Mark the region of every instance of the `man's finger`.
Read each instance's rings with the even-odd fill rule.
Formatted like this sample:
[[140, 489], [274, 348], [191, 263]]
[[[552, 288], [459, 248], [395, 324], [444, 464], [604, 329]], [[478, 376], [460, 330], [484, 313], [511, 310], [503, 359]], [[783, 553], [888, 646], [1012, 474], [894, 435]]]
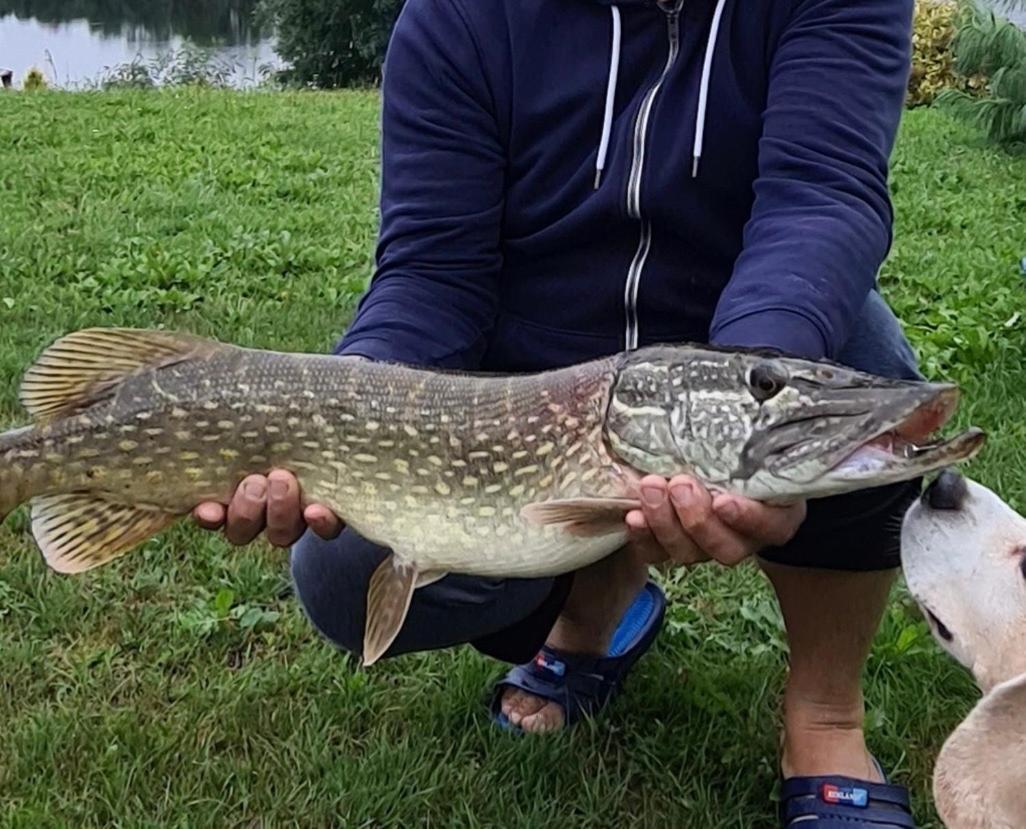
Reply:
[[253, 475], [244, 479], [228, 506], [225, 533], [226, 538], [233, 544], [241, 546], [250, 543], [263, 529], [265, 517], [267, 490], [267, 481], [263, 476]]
[[324, 540], [330, 540], [336, 538], [344, 528], [342, 521], [328, 508], [318, 504], [311, 504], [304, 511], [305, 522], [314, 533]]
[[719, 519], [713, 509], [713, 498], [706, 489], [685, 476], [679, 476], [670, 481], [669, 490], [677, 518], [684, 531], [696, 545], [721, 564], [733, 567], [757, 551], [756, 544], [730, 528]]
[[640, 481], [642, 511], [647, 525], [655, 539], [665, 550], [667, 555], [678, 563], [686, 564], [701, 560], [701, 552], [682, 526], [670, 501], [665, 480], [656, 476], [647, 476]]
[[750, 499], [729, 495], [719, 495], [714, 501], [713, 508], [718, 517], [732, 529], [742, 535], [762, 542], [767, 545], [779, 546], [791, 540], [805, 519], [807, 513], [805, 501], [801, 501], [785, 506], [772, 506]]
[[628, 513], [625, 519], [628, 526], [628, 537], [627, 546], [636, 560], [648, 565], [661, 565], [672, 562], [666, 550], [656, 539], [649, 528], [643, 513], [639, 509]]
[[226, 518], [226, 509], [224, 505], [216, 502], [206, 502], [198, 505], [193, 512], [193, 518], [200, 527], [207, 530], [219, 530], [224, 523]]
[[676, 566], [684, 566], [689, 567], [713, 560], [707, 554], [696, 548], [694, 560], [683, 562], [677, 562], [670, 558], [665, 550], [648, 528], [643, 512], [638, 509], [627, 513], [628, 536], [627, 547], [636, 561], [646, 565], [654, 566], [664, 571], [669, 570]]
[[283, 470], [275, 470], [269, 473], [267, 480], [267, 505], [266, 538], [270, 544], [280, 547], [290, 546], [301, 536], [305, 528], [300, 500], [300, 491], [298, 483], [293, 475]]

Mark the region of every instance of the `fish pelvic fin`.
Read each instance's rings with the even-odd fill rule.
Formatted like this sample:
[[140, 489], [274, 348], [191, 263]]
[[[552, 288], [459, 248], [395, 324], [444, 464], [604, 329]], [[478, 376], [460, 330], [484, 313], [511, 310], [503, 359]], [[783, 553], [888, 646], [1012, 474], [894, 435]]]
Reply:
[[54, 570], [63, 574], [81, 573], [114, 560], [155, 535], [175, 521], [179, 517], [152, 507], [114, 503], [91, 494], [62, 494], [37, 497], [30, 502], [32, 533], [47, 564]]
[[597, 537], [621, 532], [627, 534], [625, 519], [628, 512], [642, 508], [638, 500], [626, 498], [595, 498], [583, 497], [530, 503], [521, 509], [521, 517], [530, 523], [541, 525], [555, 525], [571, 535], [582, 537]]
[[417, 587], [429, 584], [445, 575], [428, 572], [420, 574], [416, 566], [402, 561], [393, 554], [389, 554], [376, 569], [371, 578], [368, 589], [366, 619], [362, 663], [364, 667], [369, 667], [384, 655], [395, 639], [402, 627], [407, 615], [414, 591]]
[[127, 377], [142, 369], [167, 366], [228, 347], [211, 340], [179, 333], [123, 328], [90, 328], [71, 333], [59, 339], [47, 348], [24, 375], [18, 399], [36, 421], [43, 421], [67, 415], [96, 403], [107, 395]]

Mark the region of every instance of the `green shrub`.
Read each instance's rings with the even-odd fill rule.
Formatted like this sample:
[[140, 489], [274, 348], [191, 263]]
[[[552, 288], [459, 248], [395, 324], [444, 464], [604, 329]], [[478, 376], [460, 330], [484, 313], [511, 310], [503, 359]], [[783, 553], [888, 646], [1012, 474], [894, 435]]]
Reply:
[[46, 89], [48, 84], [42, 71], [34, 67], [27, 72], [23, 82], [23, 89], [26, 91], [34, 91]]
[[910, 78], [907, 103], [911, 106], [930, 105], [944, 89], [956, 89], [968, 95], [977, 94], [984, 86], [984, 80], [977, 75], [967, 77], [957, 70], [952, 46], [957, 30], [960, 8], [956, 0], [917, 0], [914, 21], [912, 69]]
[[236, 67], [232, 62], [217, 57], [213, 50], [201, 48], [187, 43], [177, 50], [170, 50], [148, 61], [137, 58], [133, 61], [116, 65], [105, 70], [98, 79], [98, 86], [103, 89], [149, 89], [157, 87], [180, 87], [185, 86], [223, 88], [230, 86], [233, 72]]
[[985, 77], [983, 96], [970, 96], [957, 87], [947, 90], [938, 97], [938, 104], [947, 108], [958, 117], [982, 129], [992, 141], [1007, 144], [1026, 141], [1026, 32], [992, 10], [973, 0], [965, 0], [965, 11], [953, 43], [956, 71], [965, 74], [973, 73]]
[[392, 27], [404, 0], [261, 0], [258, 10], [259, 19], [274, 29], [277, 36], [276, 51], [290, 66], [278, 74], [288, 84], [326, 88], [347, 87], [377, 84], [380, 78], [381, 66]]

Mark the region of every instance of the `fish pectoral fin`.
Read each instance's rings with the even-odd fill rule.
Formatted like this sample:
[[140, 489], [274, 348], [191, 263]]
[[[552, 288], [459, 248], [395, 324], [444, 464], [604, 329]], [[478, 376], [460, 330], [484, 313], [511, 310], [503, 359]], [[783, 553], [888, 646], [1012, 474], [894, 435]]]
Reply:
[[34, 419], [43, 420], [68, 414], [97, 402], [127, 377], [142, 368], [166, 366], [225, 347], [212, 340], [172, 332], [119, 328], [90, 328], [63, 336], [47, 348], [25, 374], [19, 393], [20, 402]]
[[368, 589], [364, 643], [362, 664], [367, 667], [374, 663], [385, 653], [397, 636], [405, 620], [414, 592], [418, 585], [419, 574], [416, 566], [401, 561], [393, 553], [382, 561], [371, 577]]
[[556, 525], [562, 527], [568, 534], [585, 537], [598, 536], [626, 530], [624, 520], [627, 513], [633, 510], [642, 508], [640, 502], [634, 499], [624, 498], [585, 498], [578, 498], [537, 502], [526, 505], [521, 511], [521, 516], [529, 522], [542, 525]]
[[47, 563], [53, 570], [65, 574], [81, 573], [99, 566], [119, 557], [160, 532], [179, 517], [154, 508], [113, 503], [93, 494], [61, 494], [34, 498], [30, 503], [32, 533]]

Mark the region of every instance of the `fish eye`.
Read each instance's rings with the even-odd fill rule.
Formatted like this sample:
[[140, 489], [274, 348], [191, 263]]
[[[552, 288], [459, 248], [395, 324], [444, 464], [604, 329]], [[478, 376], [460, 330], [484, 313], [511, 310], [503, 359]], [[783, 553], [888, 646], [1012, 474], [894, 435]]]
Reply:
[[764, 362], [756, 365], [750, 369], [747, 381], [752, 395], [760, 402], [771, 399], [782, 391], [787, 383], [788, 377], [785, 371], [776, 363]]

